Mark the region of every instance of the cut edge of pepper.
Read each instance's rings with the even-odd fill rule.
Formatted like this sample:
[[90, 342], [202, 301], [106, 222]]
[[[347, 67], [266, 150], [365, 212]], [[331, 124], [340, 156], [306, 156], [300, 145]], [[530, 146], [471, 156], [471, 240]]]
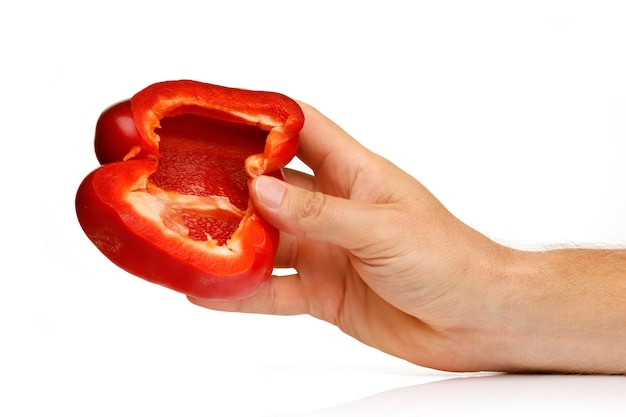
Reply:
[[[190, 245], [201, 251], [206, 250], [228, 256], [242, 252], [242, 247], [238, 238], [238, 233], [243, 227], [250, 214], [235, 207], [223, 196], [192, 196], [165, 191], [155, 186], [149, 186], [144, 189], [135, 189], [127, 194], [126, 200], [138, 214], [156, 225], [160, 225], [161, 233], [165, 234], [180, 246]], [[189, 230], [182, 218], [182, 211], [196, 211], [204, 213], [215, 213], [225, 214], [232, 219], [238, 220], [238, 227], [225, 244], [220, 245], [217, 240], [207, 236], [207, 240], [197, 240], [189, 238]]]

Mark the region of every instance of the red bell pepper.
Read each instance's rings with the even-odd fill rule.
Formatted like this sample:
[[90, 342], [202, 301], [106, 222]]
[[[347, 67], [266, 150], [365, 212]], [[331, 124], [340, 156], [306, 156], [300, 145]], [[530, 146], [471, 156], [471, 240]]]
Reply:
[[281, 94], [230, 88], [187, 80], [154, 83], [127, 100], [104, 111], [96, 126], [95, 151], [101, 166], [87, 176], [80, 185], [76, 198], [77, 217], [86, 235], [104, 255], [121, 268], [144, 279], [195, 297], [219, 299], [245, 298], [253, 293], [271, 276], [279, 232], [258, 216], [248, 197], [247, 183], [252, 177], [264, 174], [282, 177], [281, 169], [294, 157], [299, 144], [298, 136], [304, 122], [303, 113], [296, 102]]

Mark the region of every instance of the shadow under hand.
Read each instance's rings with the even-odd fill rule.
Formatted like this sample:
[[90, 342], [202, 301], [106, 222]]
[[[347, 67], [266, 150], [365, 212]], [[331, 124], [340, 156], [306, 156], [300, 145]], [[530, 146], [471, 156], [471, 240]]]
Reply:
[[457, 377], [434, 382], [399, 388], [377, 394], [349, 403], [315, 412], [292, 415], [302, 417], [355, 416], [394, 416], [392, 417], [435, 415], [453, 416], [458, 415], [502, 416], [571, 415], [599, 416], [626, 415], [626, 377], [620, 376], [564, 375], [503, 375]]

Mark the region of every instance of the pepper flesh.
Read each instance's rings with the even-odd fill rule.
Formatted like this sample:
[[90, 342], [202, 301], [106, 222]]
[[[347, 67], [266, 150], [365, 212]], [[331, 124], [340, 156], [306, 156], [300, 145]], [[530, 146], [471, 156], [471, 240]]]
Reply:
[[115, 134], [116, 129], [97, 128], [96, 153], [102, 165], [86, 177], [79, 188], [76, 199], [77, 215], [83, 229], [92, 242], [115, 264], [135, 275], [183, 293], [202, 298], [244, 298], [254, 293], [271, 275], [279, 232], [257, 215], [248, 197], [247, 182], [254, 176], [268, 174], [282, 178], [280, 169], [292, 159], [298, 147], [298, 135], [305, 119], [297, 103], [281, 94], [228, 88], [187, 80], [158, 83], [148, 87], [113, 109], [118, 121], [132, 119], [137, 132]]

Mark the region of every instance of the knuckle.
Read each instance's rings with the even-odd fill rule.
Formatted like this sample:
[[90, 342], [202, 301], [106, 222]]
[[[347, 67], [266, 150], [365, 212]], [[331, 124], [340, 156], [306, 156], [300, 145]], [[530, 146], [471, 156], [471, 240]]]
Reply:
[[304, 222], [314, 222], [320, 218], [324, 212], [327, 202], [327, 196], [320, 192], [314, 192], [309, 194], [299, 202], [296, 212], [299, 219]]

